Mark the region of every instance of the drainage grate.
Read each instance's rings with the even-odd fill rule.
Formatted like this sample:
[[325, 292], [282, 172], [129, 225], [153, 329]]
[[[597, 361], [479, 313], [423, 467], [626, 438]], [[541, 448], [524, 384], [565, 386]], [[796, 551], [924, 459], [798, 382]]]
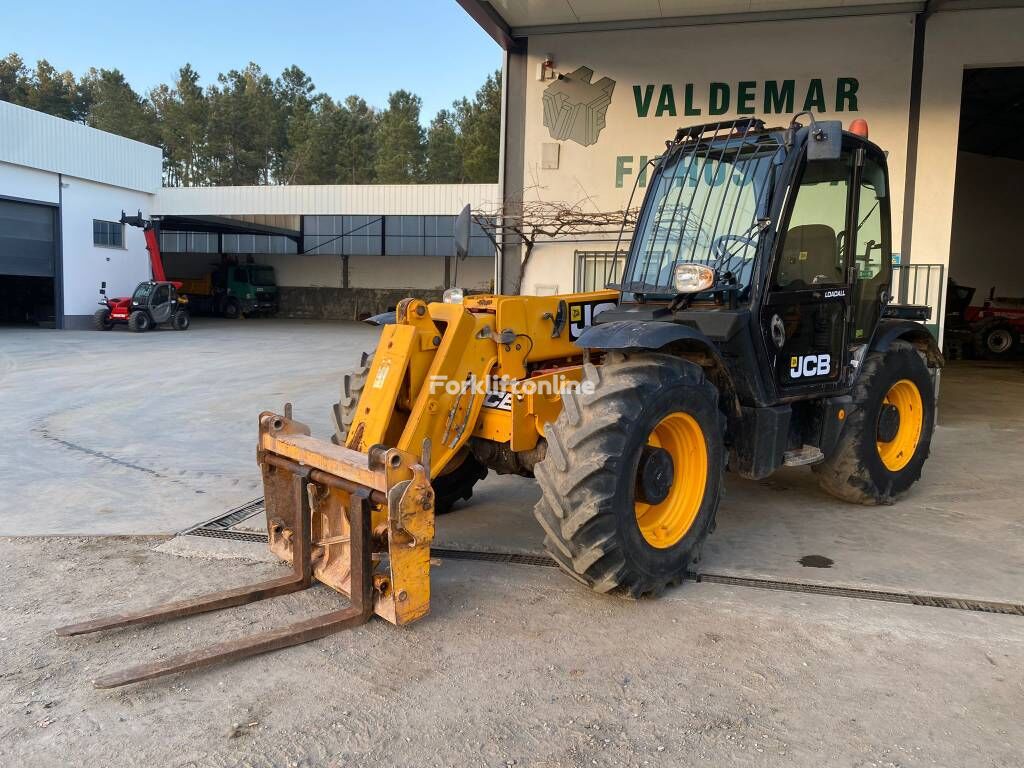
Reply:
[[192, 528], [182, 532], [188, 534], [200, 529], [221, 529], [226, 530], [241, 522], [259, 514], [263, 514], [265, 510], [263, 496], [230, 510], [212, 519], [200, 523]]
[[493, 552], [437, 548], [431, 548], [431, 556], [459, 560], [467, 560], [547, 567], [557, 567], [557, 562], [545, 555], [539, 555]]
[[691, 573], [687, 577], [702, 582], [767, 589], [871, 600], [904, 604], [998, 614], [1024, 616], [1024, 605], [1012, 603], [966, 599], [944, 596], [891, 592], [882, 590], [842, 587], [776, 580], [739, 577], [715, 574]]
[[198, 536], [202, 537], [245, 541], [250, 542], [263, 543], [267, 543], [267, 535], [261, 532], [239, 531], [228, 530], [212, 527], [198, 527], [184, 532], [182, 535]]
[[[880, 590], [732, 576], [720, 574], [689, 572], [686, 578], [699, 582], [859, 599], [959, 610], [1006, 615], [1024, 616], [1024, 604], [967, 599], [944, 596], [903, 593]], [[185, 531], [181, 534], [262, 543], [267, 541], [266, 533], [228, 530], [234, 525], [264, 511], [263, 498], [259, 498]], [[556, 561], [545, 555], [539, 555], [441, 548], [431, 548], [431, 556], [449, 559], [547, 567], [557, 567]]]

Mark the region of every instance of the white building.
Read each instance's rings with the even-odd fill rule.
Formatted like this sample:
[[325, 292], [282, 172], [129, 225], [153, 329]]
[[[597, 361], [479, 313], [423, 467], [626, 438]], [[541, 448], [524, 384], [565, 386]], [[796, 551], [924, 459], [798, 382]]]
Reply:
[[351, 319], [386, 310], [410, 293], [434, 299], [451, 283], [478, 290], [491, 289], [494, 275], [494, 243], [476, 227], [468, 260], [455, 263], [452, 233], [453, 219], [467, 202], [477, 208], [498, 205], [498, 185], [348, 185], [161, 189], [162, 158], [160, 149], [0, 101], [0, 322], [32, 320], [68, 329], [88, 328], [104, 281], [109, 295], [127, 295], [151, 273], [142, 230], [117, 223], [122, 210], [156, 218], [168, 277], [196, 278], [221, 261], [252, 261], [275, 266], [284, 316]]
[[[827, 119], [867, 119], [872, 139], [887, 152], [892, 191], [893, 251], [921, 282], [906, 298], [932, 304], [939, 319], [946, 276], [978, 289], [978, 295], [1024, 296], [1018, 231], [1024, 208], [1019, 190], [1024, 166], [1024, 8], [1015, 0], [714, 0], [549, 0], [457, 0], [504, 49], [503, 197], [510, 206], [522, 198], [585, 204], [594, 210], [613, 211], [624, 207], [638, 177], [643, 195], [645, 161], [658, 155], [679, 127], [754, 115], [778, 126], [800, 111], [810, 110]], [[582, 288], [587, 258], [600, 263], [614, 257], [615, 240], [596, 244], [591, 236], [585, 244], [567, 238], [534, 247], [522, 286], [523, 293], [566, 292]], [[498, 288], [515, 281], [520, 270], [514, 242], [503, 253]]]
[[117, 224], [121, 211], [150, 213], [154, 196], [161, 186], [162, 157], [160, 149], [0, 101], [0, 320], [22, 320], [28, 314], [46, 323], [52, 317], [57, 327], [71, 328], [86, 327], [97, 303], [99, 286], [103, 281], [124, 292], [151, 275], [142, 231]]
[[445, 288], [456, 283], [469, 290], [487, 291], [493, 288], [495, 244], [479, 226], [473, 227], [469, 258], [455, 263], [453, 225], [456, 214], [468, 203], [477, 209], [498, 207], [498, 184], [414, 185], [349, 185], [165, 188], [156, 197], [153, 210], [160, 220], [162, 249], [169, 274], [182, 278], [198, 277], [220, 258], [239, 258], [275, 267], [283, 316], [328, 319], [354, 319], [383, 311], [410, 295], [436, 300]]

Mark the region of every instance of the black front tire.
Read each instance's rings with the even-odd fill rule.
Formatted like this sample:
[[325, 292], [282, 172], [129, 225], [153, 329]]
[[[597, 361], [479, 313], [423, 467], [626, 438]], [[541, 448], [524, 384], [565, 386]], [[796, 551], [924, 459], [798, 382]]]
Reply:
[[223, 316], [228, 319], [236, 319], [240, 318], [242, 314], [240, 305], [238, 301], [234, 299], [228, 299], [224, 305]]
[[110, 310], [107, 308], [102, 308], [93, 313], [93, 325], [95, 330], [108, 331], [112, 329], [114, 324], [110, 319]]
[[136, 310], [129, 315], [128, 326], [131, 331], [141, 333], [149, 330], [152, 325], [150, 318], [147, 312], [140, 310]]
[[171, 324], [174, 330], [183, 331], [187, 330], [190, 326], [190, 314], [186, 311], [178, 311], [172, 318]]
[[[431, 482], [435, 493], [434, 515], [449, 513], [457, 503], [471, 498], [475, 484], [487, 476], [488, 469], [466, 450], [461, 457], [456, 457], [445, 473], [433, 478]], [[365, 386], [373, 356], [363, 352], [358, 368], [343, 376], [339, 401], [332, 407], [332, 418], [336, 428], [330, 440], [338, 445], [344, 445], [354, 419], [359, 400]]]
[[[891, 504], [920, 478], [923, 466], [929, 454], [935, 416], [934, 390], [928, 368], [921, 355], [913, 345], [904, 341], [894, 341], [885, 352], [870, 352], [852, 393], [855, 407], [847, 419], [835, 450], [822, 462], [812, 467], [822, 488], [839, 499], [866, 505]], [[912, 455], [907, 464], [894, 472], [886, 466], [879, 451], [879, 423], [885, 398], [892, 386], [902, 380], [910, 380], [920, 394], [923, 409], [921, 431]]]
[[[585, 365], [585, 380], [593, 385], [592, 393], [564, 394], [561, 415], [546, 427], [547, 454], [534, 470], [543, 494], [534, 512], [546, 534], [544, 545], [550, 555], [567, 574], [598, 592], [622, 591], [633, 597], [659, 594], [668, 586], [680, 583], [699, 558], [704, 541], [713, 529], [722, 489], [725, 454], [723, 444], [724, 419], [718, 408], [718, 390], [704, 376], [700, 366], [667, 354], [645, 352], [609, 356], [601, 367]], [[681, 538], [669, 546], [655, 547], [641, 532], [636, 509], [637, 469], [652, 430], [667, 417], [679, 413], [689, 415], [701, 429], [706, 455], [705, 481], [696, 514]]]

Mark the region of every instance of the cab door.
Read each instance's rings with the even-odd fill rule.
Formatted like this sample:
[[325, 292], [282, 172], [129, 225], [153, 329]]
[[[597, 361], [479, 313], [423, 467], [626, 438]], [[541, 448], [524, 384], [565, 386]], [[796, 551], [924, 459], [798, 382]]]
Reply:
[[167, 283], [157, 284], [154, 290], [151, 299], [151, 303], [150, 314], [154, 324], [164, 323], [168, 321], [175, 308], [177, 301], [176, 292], [171, 284]]
[[792, 191], [781, 234], [776, 246], [764, 304], [761, 313], [761, 326], [772, 369], [776, 392], [783, 399], [814, 395], [840, 388], [846, 384], [847, 373], [851, 291], [848, 255], [858, 152], [845, 144], [839, 159], [806, 160], [797, 184]]

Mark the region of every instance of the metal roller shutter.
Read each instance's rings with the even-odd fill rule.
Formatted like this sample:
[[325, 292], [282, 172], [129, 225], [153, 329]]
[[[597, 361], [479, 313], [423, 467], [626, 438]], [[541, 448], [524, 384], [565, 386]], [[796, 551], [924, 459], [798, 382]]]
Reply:
[[55, 273], [55, 230], [54, 221], [55, 209], [51, 207], [12, 201], [0, 200], [0, 275], [10, 275], [44, 277], [53, 277]]

